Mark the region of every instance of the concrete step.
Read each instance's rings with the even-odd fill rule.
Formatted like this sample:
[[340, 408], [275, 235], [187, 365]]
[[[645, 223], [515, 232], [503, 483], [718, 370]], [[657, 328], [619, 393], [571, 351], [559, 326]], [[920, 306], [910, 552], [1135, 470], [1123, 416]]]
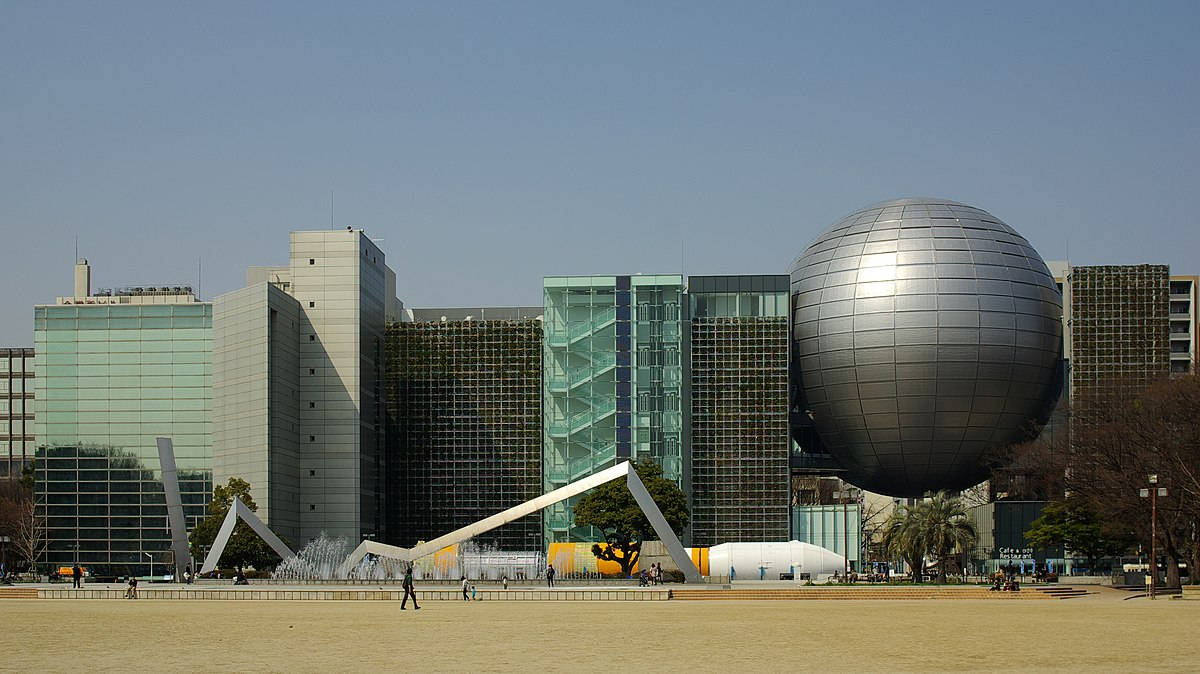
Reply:
[[993, 592], [983, 588], [931, 588], [859, 589], [852, 588], [834, 589], [734, 589], [724, 590], [702, 589], [671, 589], [671, 598], [678, 600], [914, 600], [937, 599], [1037, 599], [1047, 600], [1058, 598], [1045, 593], [1023, 592]]
[[27, 588], [7, 587], [5, 588], [0, 588], [0, 599], [38, 599], [39, 597], [37, 588]]

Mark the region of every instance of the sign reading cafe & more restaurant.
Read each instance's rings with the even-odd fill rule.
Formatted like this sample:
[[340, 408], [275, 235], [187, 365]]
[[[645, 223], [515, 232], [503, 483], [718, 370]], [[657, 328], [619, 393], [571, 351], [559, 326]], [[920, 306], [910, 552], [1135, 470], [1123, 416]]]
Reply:
[[998, 547], [996, 550], [996, 559], [1005, 560], [1015, 560], [1013, 561], [1025, 560], [1032, 561], [1034, 558], [1034, 551], [1032, 547], [1023, 547], [1019, 548], [1009, 547]]

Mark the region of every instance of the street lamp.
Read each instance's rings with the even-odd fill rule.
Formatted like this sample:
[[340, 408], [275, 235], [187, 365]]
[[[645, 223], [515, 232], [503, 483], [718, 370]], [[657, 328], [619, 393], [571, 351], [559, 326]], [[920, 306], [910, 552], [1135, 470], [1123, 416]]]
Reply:
[[1156, 487], [1158, 480], [1158, 474], [1149, 474], [1148, 481], [1150, 488], [1139, 489], [1139, 496], [1143, 498], [1150, 497], [1152, 508], [1150, 559], [1149, 561], [1150, 585], [1149, 595], [1151, 600], [1156, 599], [1157, 583], [1156, 526], [1157, 522], [1156, 511], [1157, 496], [1167, 497], [1167, 488]]
[[147, 552], [142, 553], [150, 559], [150, 581], [153, 582], [153, 575], [154, 577], [153, 568], [153, 559], [151, 553]]
[[843, 525], [844, 543], [843, 547], [844, 559], [844, 577], [846, 583], [849, 579], [849, 541], [848, 518], [848, 503], [851, 498], [855, 498], [857, 490], [852, 487], [843, 486], [842, 491], [834, 491], [833, 497], [840, 500], [843, 507]]

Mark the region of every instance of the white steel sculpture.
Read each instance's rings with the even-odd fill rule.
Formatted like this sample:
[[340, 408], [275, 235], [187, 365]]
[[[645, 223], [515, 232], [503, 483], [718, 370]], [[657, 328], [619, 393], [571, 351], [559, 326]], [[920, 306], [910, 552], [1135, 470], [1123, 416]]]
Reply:
[[624, 478], [629, 489], [657, 535], [688, 582], [699, 583], [703, 582], [699, 571], [664, 517], [630, 463], [626, 461], [618, 465], [606, 469], [531, 500], [412, 548], [406, 548], [365, 540], [350, 554], [339, 569], [339, 575], [345, 577], [368, 554], [407, 561], [412, 561], [434, 553], [443, 548], [469, 539], [608, 482]]
[[182, 505], [172, 439], [167, 437], [157, 437], [156, 442], [158, 451], [168, 517], [168, 524], [172, 540], [172, 547], [174, 562], [174, 577], [179, 578], [183, 569], [192, 569], [192, 562]]
[[215, 569], [224, 550], [232, 534], [238, 518], [243, 519], [281, 558], [286, 559], [296, 554], [266, 526], [238, 497], [234, 497], [228, 512], [200, 571], [201, 574], [207, 574]]

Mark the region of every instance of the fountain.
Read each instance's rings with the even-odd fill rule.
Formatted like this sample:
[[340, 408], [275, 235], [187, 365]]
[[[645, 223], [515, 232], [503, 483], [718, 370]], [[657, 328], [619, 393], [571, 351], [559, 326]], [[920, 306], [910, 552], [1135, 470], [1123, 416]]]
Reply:
[[276, 568], [272, 575], [272, 579], [292, 581], [323, 580], [338, 579], [337, 573], [338, 567], [345, 559], [350, 548], [348, 541], [343, 538], [331, 539], [323, 531], [320, 536], [312, 540], [295, 555], [283, 560]]
[[[479, 580], [499, 580], [506, 575], [511, 580], [538, 579], [545, 567], [545, 556], [540, 552], [503, 551], [468, 540], [460, 544], [450, 546], [413, 562], [414, 577], [419, 580], [457, 580], [463, 576]], [[408, 562], [368, 554], [344, 575], [339, 574], [339, 567], [349, 554], [350, 546], [346, 538], [330, 538], [323, 532], [295, 555], [286, 559], [278, 565], [272, 575], [273, 580], [296, 582], [323, 580], [363, 580], [380, 581], [402, 578]]]

